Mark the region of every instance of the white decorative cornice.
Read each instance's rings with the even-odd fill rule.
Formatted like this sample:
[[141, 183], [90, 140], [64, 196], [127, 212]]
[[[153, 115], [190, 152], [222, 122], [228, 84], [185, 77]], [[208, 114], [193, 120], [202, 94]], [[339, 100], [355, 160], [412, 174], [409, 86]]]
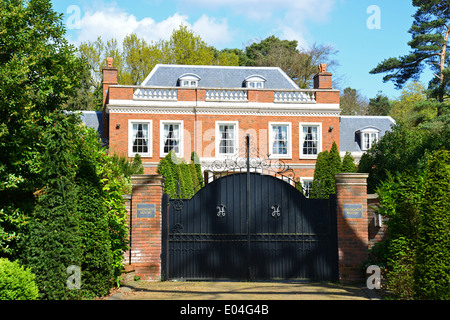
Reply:
[[192, 101], [177, 102], [163, 101], [147, 101], [125, 100], [111, 100], [106, 109], [106, 113], [132, 113], [155, 114], [195, 114], [218, 115], [275, 116], [340, 116], [340, 109], [339, 104], [321, 104], [313, 103], [309, 104], [303, 103], [299, 104], [287, 103], [234, 103], [214, 102]]

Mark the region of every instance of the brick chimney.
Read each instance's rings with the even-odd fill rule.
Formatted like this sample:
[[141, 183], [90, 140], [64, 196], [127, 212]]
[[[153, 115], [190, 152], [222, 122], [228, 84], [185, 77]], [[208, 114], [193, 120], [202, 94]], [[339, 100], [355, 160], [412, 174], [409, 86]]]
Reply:
[[327, 71], [327, 64], [323, 63], [318, 66], [319, 71], [314, 77], [314, 89], [332, 89], [332, 74], [328, 72]]
[[117, 77], [118, 69], [114, 67], [113, 66], [113, 58], [109, 57], [105, 60], [107, 61], [107, 66], [102, 69], [103, 79], [103, 110], [105, 107], [107, 102], [108, 94], [108, 90], [110, 85], [114, 85], [118, 84]]
[[102, 116], [103, 120], [103, 137], [109, 142], [109, 118], [106, 112], [106, 106], [109, 100], [109, 85], [118, 85], [117, 77], [118, 69], [113, 67], [113, 58], [109, 57], [105, 60], [107, 61], [107, 66], [102, 69], [103, 83], [103, 89], [102, 93], [103, 97], [103, 112]]
[[314, 77], [314, 89], [320, 89], [326, 91], [318, 91], [315, 93], [316, 103], [339, 104], [340, 102], [340, 95], [339, 90], [333, 90], [332, 81], [332, 73], [327, 72], [327, 64], [323, 63], [319, 65], [318, 70], [319, 71]]

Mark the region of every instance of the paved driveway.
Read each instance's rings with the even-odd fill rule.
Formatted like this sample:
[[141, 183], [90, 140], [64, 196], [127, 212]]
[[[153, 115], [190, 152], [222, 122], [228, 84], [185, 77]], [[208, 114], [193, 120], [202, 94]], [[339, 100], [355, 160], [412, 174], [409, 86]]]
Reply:
[[127, 283], [123, 286], [107, 299], [112, 300], [364, 300], [377, 299], [376, 294], [370, 290], [357, 286], [348, 286], [326, 283], [292, 282], [209, 282], [207, 281], [195, 282], [173, 281], [157, 282], [138, 281]]

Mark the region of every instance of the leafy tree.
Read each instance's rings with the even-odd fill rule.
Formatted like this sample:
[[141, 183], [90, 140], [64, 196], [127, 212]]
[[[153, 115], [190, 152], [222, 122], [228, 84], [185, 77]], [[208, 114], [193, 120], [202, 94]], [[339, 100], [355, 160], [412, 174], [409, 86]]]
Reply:
[[[74, 94], [86, 70], [83, 60], [76, 57], [74, 47], [70, 46], [64, 38], [64, 29], [61, 16], [54, 12], [49, 1], [33, 0], [26, 3], [22, 1], [1, 2], [0, 41], [2, 45], [0, 62], [1, 74], [0, 91], [7, 100], [0, 102], [0, 228], [0, 241], [7, 248], [0, 253], [15, 259], [20, 258], [23, 263], [34, 270], [41, 297], [47, 299], [70, 299], [105, 294], [109, 289], [118, 258], [121, 265], [126, 247], [125, 209], [122, 197], [123, 185], [118, 174], [105, 174], [103, 161], [106, 157], [95, 132], [82, 125], [78, 115], [59, 111]], [[71, 264], [86, 270], [81, 289], [68, 291], [66, 270]]]
[[330, 46], [319, 46], [315, 44], [309, 49], [298, 49], [298, 42], [295, 40], [291, 41], [287, 40], [281, 40], [273, 35], [264, 39], [259, 42], [255, 42], [245, 48], [245, 53], [248, 59], [240, 59], [241, 63], [244, 62], [246, 66], [264, 66], [279, 67], [302, 88], [311, 88], [313, 75], [317, 73], [317, 67], [319, 63], [327, 63], [330, 68], [337, 65], [336, 61], [331, 59], [332, 55], [336, 54], [335, 49]]
[[[425, 87], [422, 83], [416, 82], [411, 82], [404, 87], [400, 96], [400, 97], [392, 102], [392, 106], [389, 112], [389, 116], [390, 116], [397, 122], [401, 122], [408, 126], [417, 126], [422, 120], [420, 119], [428, 120], [435, 116], [438, 111], [434, 108], [430, 110], [425, 110], [424, 108], [420, 108], [420, 111], [415, 108], [415, 105], [426, 100], [427, 98], [425, 91]], [[426, 117], [422, 116], [425, 112]]]
[[342, 110], [341, 115], [366, 115], [368, 111], [368, 103], [366, 98], [360, 95], [357, 90], [348, 87], [343, 90], [343, 92], [340, 97], [340, 106]]
[[39, 170], [35, 165], [36, 151], [39, 147], [41, 137], [39, 133], [46, 124], [43, 115], [54, 111], [67, 101], [79, 84], [83, 69], [81, 61], [74, 56], [75, 48], [64, 39], [64, 27], [60, 15], [53, 11], [49, 2], [44, 0], [30, 0], [26, 4], [21, 0], [3, 1], [0, 5], [0, 42], [1, 46], [0, 59], [0, 93], [2, 97], [0, 105], [0, 181], [10, 181], [5, 185], [1, 184], [4, 191], [13, 188], [19, 188], [23, 190], [33, 190], [33, 182], [38, 181], [36, 174]]
[[123, 69], [124, 75], [121, 80], [124, 82], [118, 82], [120, 83], [136, 85], [141, 83], [147, 76], [151, 71], [153, 67], [151, 55], [151, 49], [147, 43], [144, 39], [139, 39], [136, 34], [132, 34], [125, 37], [123, 41], [123, 58], [125, 62], [126, 71]]
[[377, 97], [369, 99], [368, 111], [368, 115], [379, 116], [386, 116], [389, 114], [391, 107], [391, 102], [390, 102], [388, 97], [379, 92], [376, 96]]
[[[448, 94], [449, 77], [448, 79], [449, 71], [447, 67], [448, 61], [447, 47], [450, 33], [450, 5], [448, 1], [434, 0], [412, 0], [413, 6], [417, 7], [413, 24], [409, 31], [412, 35], [412, 39], [408, 44], [412, 49], [410, 54], [396, 58], [389, 58], [380, 63], [377, 67], [369, 72], [373, 74], [382, 73], [389, 73], [382, 79], [386, 82], [392, 80], [398, 88], [402, 88], [405, 83], [411, 79], [417, 81], [427, 63], [434, 72], [435, 77], [430, 81], [429, 86], [432, 95], [440, 104]], [[438, 104], [438, 115], [440, 115], [445, 105]]]
[[2, 97], [0, 104], [0, 239], [2, 245], [2, 254], [13, 258], [17, 253], [17, 244], [23, 235], [22, 230], [27, 221], [29, 214], [33, 211], [35, 200], [34, 192], [42, 188], [44, 182], [41, 176], [40, 153], [44, 151], [43, 134], [47, 127], [53, 125], [46, 117], [66, 103], [78, 87], [84, 70], [82, 61], [75, 56], [75, 48], [68, 43], [64, 36], [65, 31], [61, 15], [52, 10], [49, 0], [31, 0], [27, 2], [16, 0], [0, 2], [0, 93]]

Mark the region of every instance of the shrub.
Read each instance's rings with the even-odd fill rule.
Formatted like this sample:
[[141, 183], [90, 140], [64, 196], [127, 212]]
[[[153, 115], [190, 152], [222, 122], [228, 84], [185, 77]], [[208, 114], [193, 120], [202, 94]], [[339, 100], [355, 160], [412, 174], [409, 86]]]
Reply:
[[387, 178], [377, 190], [380, 200], [380, 205], [376, 211], [385, 217], [389, 232], [389, 239], [381, 246], [386, 250], [384, 254], [385, 264], [387, 268], [387, 282], [388, 288], [396, 298], [403, 299], [413, 299], [414, 295], [414, 277], [415, 259], [417, 248], [417, 240], [420, 221], [420, 217], [419, 204], [422, 198], [423, 184], [423, 175], [407, 171], [393, 175], [388, 173]]
[[331, 180], [330, 170], [330, 166], [328, 161], [329, 157], [329, 152], [326, 150], [318, 154], [316, 165], [314, 173], [314, 178], [310, 192], [310, 198], [323, 198], [327, 196], [331, 191], [329, 187]]
[[183, 187], [182, 191], [185, 198], [191, 198], [193, 195], [194, 190], [194, 186], [192, 178], [192, 174], [190, 168], [190, 166], [183, 160], [179, 165], [182, 177], [183, 177]]
[[343, 159], [342, 164], [342, 172], [345, 173], [353, 173], [357, 172], [357, 169], [355, 164], [354, 159], [350, 152], [347, 151]]
[[110, 242], [110, 247], [112, 258], [112, 270], [114, 283], [118, 284], [120, 275], [123, 268], [123, 254], [128, 249], [128, 232], [127, 211], [125, 205], [125, 201], [123, 197], [126, 183], [122, 173], [110, 156], [104, 154], [101, 158], [99, 169], [100, 168], [99, 176], [101, 177], [102, 189], [102, 201], [103, 205], [106, 209], [106, 218], [108, 222], [108, 229], [109, 233], [108, 238]]
[[38, 297], [38, 288], [35, 282], [35, 275], [31, 273], [30, 269], [26, 269], [16, 261], [12, 262], [6, 259], [0, 258], [0, 300], [36, 300]]
[[416, 297], [422, 299], [437, 299], [450, 300], [450, 151], [438, 151], [432, 156], [428, 162], [423, 200], [421, 204], [421, 222], [418, 239], [417, 264], [415, 269], [416, 289]]
[[342, 172], [342, 165], [340, 157], [339, 151], [335, 142], [333, 142], [330, 152], [326, 150], [320, 153], [317, 158], [315, 171], [314, 172], [314, 178], [311, 189], [310, 194], [310, 198], [329, 198], [329, 194], [330, 195], [335, 193], [335, 184], [334, 175], [338, 173]]
[[410, 300], [414, 298], [414, 277], [415, 255], [416, 249], [413, 240], [401, 236], [394, 239], [390, 239], [388, 243], [388, 254], [387, 263], [388, 273], [387, 282], [388, 288], [397, 299]]

